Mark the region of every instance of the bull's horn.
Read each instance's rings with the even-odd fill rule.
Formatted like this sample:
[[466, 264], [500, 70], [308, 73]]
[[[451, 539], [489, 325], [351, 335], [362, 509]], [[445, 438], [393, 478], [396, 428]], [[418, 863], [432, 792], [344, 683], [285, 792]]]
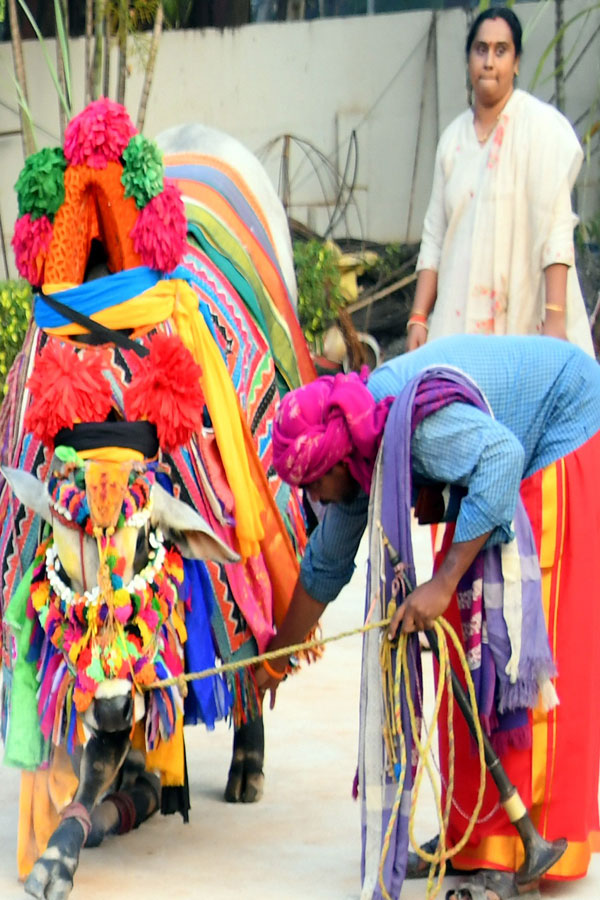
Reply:
[[20, 502], [27, 508], [32, 510], [39, 515], [47, 522], [51, 522], [51, 514], [50, 501], [46, 485], [33, 475], [23, 470], [6, 466], [0, 466], [1, 471]]

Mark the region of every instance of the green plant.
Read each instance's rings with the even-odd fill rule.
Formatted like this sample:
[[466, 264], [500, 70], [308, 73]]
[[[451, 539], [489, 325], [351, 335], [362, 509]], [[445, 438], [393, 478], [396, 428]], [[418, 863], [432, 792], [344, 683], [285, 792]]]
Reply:
[[6, 394], [6, 377], [17, 354], [21, 348], [31, 315], [32, 299], [31, 286], [24, 280], [0, 281], [0, 390]]
[[306, 339], [313, 344], [336, 319], [340, 309], [346, 304], [340, 288], [340, 273], [337, 263], [339, 253], [333, 246], [317, 240], [312, 240], [305, 242], [294, 242], [294, 261], [298, 286], [298, 316]]
[[402, 268], [406, 263], [413, 260], [415, 255], [415, 246], [410, 244], [394, 242], [386, 244], [378, 253], [375, 260], [368, 270], [371, 275], [382, 281], [397, 275], [398, 270]]
[[600, 213], [585, 222], [579, 222], [575, 230], [575, 240], [578, 250], [582, 251], [588, 245], [600, 246]]

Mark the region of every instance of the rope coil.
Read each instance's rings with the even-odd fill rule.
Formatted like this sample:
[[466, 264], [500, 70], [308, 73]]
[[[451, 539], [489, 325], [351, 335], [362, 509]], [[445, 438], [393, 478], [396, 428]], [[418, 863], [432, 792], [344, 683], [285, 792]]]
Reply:
[[[456, 632], [443, 617], [439, 617], [432, 625], [438, 640], [440, 673], [437, 684], [434, 709], [427, 727], [427, 738], [423, 745], [420, 735], [420, 718], [416, 713], [410, 686], [410, 673], [408, 659], [408, 635], [402, 632], [399, 637], [395, 671], [391, 669], [391, 650], [382, 644], [382, 674], [386, 712], [385, 720], [391, 731], [385, 737], [386, 747], [392, 747], [391, 762], [398, 763], [393, 741], [396, 737], [400, 747], [400, 773], [396, 795], [383, 843], [379, 869], [379, 884], [384, 900], [393, 900], [384, 883], [383, 871], [399, 812], [407, 770], [407, 755], [406, 740], [401, 727], [401, 685], [404, 684], [410, 718], [412, 738], [418, 755], [418, 765], [411, 797], [409, 820], [409, 843], [419, 857], [430, 864], [426, 889], [426, 900], [433, 900], [441, 890], [447, 863], [462, 850], [470, 838], [483, 804], [486, 776], [483, 737], [479, 719], [475, 715], [480, 777], [476, 804], [460, 841], [450, 850], [447, 846], [447, 833], [454, 786], [455, 747], [452, 723], [453, 694], [448, 637], [457, 651], [466, 682], [472, 708], [476, 709], [475, 690], [464, 651]], [[414, 835], [415, 815], [423, 777], [426, 770], [433, 792], [439, 828], [439, 839], [436, 851], [431, 854], [418, 845]], [[443, 809], [438, 781], [432, 759], [432, 746], [445, 689], [447, 693], [448, 768], [449, 772], [445, 801]], [[392, 600], [388, 608], [396, 607]]]

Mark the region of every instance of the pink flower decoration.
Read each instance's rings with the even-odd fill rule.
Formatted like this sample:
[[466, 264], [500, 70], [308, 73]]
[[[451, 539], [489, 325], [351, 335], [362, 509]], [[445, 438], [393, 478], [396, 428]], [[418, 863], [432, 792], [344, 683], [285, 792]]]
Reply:
[[184, 207], [179, 191], [173, 183], [166, 183], [162, 192], [155, 197], [141, 210], [131, 234], [135, 251], [141, 256], [143, 265], [162, 272], [172, 272], [180, 262], [185, 249], [187, 226]]
[[16, 263], [19, 274], [35, 287], [39, 287], [43, 279], [44, 265], [52, 239], [53, 227], [48, 217], [44, 216], [34, 220], [28, 212], [16, 221], [12, 243]]
[[64, 154], [68, 162], [73, 165], [84, 164], [94, 169], [104, 169], [109, 161], [118, 161], [130, 139], [137, 132], [124, 106], [106, 98], [102, 98], [89, 104], [81, 113], [71, 120], [65, 131]]
[[128, 603], [122, 606], [116, 606], [113, 611], [115, 616], [122, 625], [126, 624], [129, 620], [133, 613], [133, 609], [132, 604]]

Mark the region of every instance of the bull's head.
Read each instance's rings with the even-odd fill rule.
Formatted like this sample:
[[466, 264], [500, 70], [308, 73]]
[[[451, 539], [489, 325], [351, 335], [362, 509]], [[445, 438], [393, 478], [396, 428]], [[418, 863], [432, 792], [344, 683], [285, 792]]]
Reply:
[[[133, 717], [142, 718], [145, 706], [140, 688], [166, 675], [177, 676], [183, 673], [182, 647], [186, 630], [177, 610], [183, 575], [182, 557], [230, 562], [239, 559], [195, 510], [164, 490], [156, 480], [156, 468], [138, 463], [75, 460], [53, 469], [47, 485], [23, 471], [7, 468], [1, 469], [20, 501], [52, 526], [52, 531], [38, 549], [32, 579], [30, 613], [36, 613], [43, 632], [39, 667], [40, 689], [39, 710], [43, 733], [66, 736], [73, 746], [76, 716], [70, 716], [71, 705], [82, 715], [83, 724], [93, 731], [119, 731], [131, 728]], [[158, 732], [167, 738], [182, 701], [177, 687], [158, 698], [152, 725], [147, 725], [147, 740], [151, 747]]]

